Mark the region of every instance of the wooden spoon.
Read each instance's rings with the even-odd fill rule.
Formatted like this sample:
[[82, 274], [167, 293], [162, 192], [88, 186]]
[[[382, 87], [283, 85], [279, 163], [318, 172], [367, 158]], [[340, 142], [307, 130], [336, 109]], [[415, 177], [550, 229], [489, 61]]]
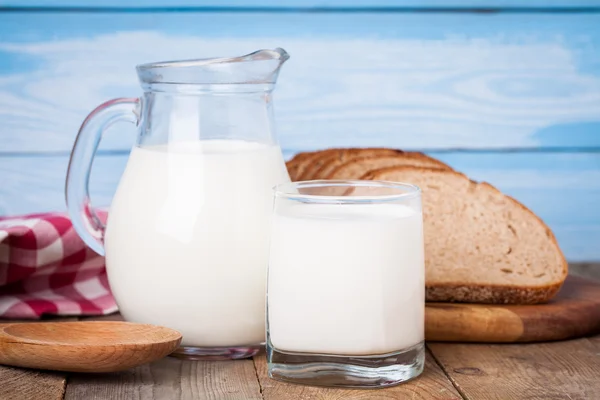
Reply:
[[160, 359], [170, 354], [179, 346], [182, 336], [179, 332], [164, 327], [137, 323], [110, 321], [91, 321], [87, 322], [41, 322], [0, 324], [0, 364], [23, 367], [50, 370], [76, 372], [111, 372], [123, 370]]

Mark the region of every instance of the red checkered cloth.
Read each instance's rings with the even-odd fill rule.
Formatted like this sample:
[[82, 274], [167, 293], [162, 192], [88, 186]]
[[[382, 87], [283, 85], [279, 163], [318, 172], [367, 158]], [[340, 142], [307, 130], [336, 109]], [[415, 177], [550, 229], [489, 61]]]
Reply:
[[[13, 217], [0, 217], [0, 318], [38, 319], [43, 315], [101, 315], [115, 312], [117, 307], [110, 291], [104, 266], [104, 259], [84, 244], [75, 231], [66, 213], [48, 213]], [[103, 212], [98, 214], [103, 221], [107, 214]]]

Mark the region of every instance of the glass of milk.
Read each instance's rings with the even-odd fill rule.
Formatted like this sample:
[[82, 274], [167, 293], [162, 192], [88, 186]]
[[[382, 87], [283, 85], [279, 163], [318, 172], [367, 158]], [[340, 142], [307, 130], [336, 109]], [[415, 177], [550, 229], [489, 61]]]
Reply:
[[275, 379], [312, 385], [351, 387], [380, 387], [394, 385], [417, 376], [422, 372], [424, 364], [424, 322], [425, 294], [423, 230], [420, 188], [410, 184], [376, 181], [307, 181], [281, 184], [275, 187], [275, 199], [271, 229], [270, 256], [267, 283], [267, 351], [269, 376]]

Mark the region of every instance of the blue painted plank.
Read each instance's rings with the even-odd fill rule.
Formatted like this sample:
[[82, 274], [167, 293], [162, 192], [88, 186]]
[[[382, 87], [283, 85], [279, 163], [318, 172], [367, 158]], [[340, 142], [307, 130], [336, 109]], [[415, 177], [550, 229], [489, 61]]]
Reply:
[[[561, 247], [570, 261], [596, 261], [600, 260], [600, 190], [600, 156], [587, 154], [541, 154], [529, 155], [505, 153], [483, 154], [443, 153], [435, 155], [474, 179], [488, 181], [523, 203], [539, 215], [555, 233]], [[0, 215], [56, 210], [64, 210], [64, 178], [67, 162], [67, 157], [0, 157]], [[99, 156], [95, 163], [91, 181], [92, 202], [97, 206], [108, 206], [127, 160], [127, 156]], [[285, 155], [288, 159], [294, 153], [286, 150]]]
[[[108, 13], [0, 13], [0, 149], [1, 153], [57, 151], [67, 155], [81, 121], [94, 106], [112, 97], [138, 95], [140, 91], [134, 71], [134, 64], [157, 60], [243, 54], [259, 48], [282, 46], [293, 56], [282, 71], [275, 101], [281, 142], [286, 148], [309, 149], [324, 146], [385, 146], [438, 149], [453, 147], [467, 148], [544, 147], [600, 147], [600, 14], [536, 15], [500, 14], [396, 14], [374, 13], [333, 14], [146, 13], [138, 14]], [[103, 141], [102, 149], [127, 150], [133, 141], [133, 133], [128, 127], [116, 126]]]
[[434, 155], [475, 180], [489, 182], [527, 206], [544, 220], [556, 234], [558, 242], [568, 258], [574, 260], [600, 260], [600, 196], [600, 154], [523, 154], [485, 155], [463, 154], [439, 154]]
[[523, 8], [555, 8], [596, 7], [600, 6], [600, 1], [596, 0], [450, 0], [336, 0], [289, 0], [284, 2], [275, 0], [228, 0], [224, 1], [212, 0], [178, 0], [174, 1], [160, 0], [131, 0], [126, 2], [115, 0], [0, 0], [0, 6], [11, 7], [109, 7], [128, 8], [151, 7], [204, 7], [237, 8], [260, 7], [293, 8], [313, 8], [386, 7], [446, 8], [450, 7], [465, 8], [504, 8], [508, 7]]

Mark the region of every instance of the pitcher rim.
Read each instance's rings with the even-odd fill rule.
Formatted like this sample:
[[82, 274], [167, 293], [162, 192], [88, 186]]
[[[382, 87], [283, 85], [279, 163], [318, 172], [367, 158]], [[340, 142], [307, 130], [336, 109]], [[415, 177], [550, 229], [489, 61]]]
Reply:
[[[281, 67], [289, 57], [286, 51], [279, 47], [274, 49], [261, 49], [248, 54], [232, 57], [217, 57], [166, 61], [162, 61], [140, 64], [136, 66], [138, 78], [144, 90], [157, 91], [174, 91], [189, 90], [194, 91], [206, 89], [222, 91], [224, 87], [229, 91], [235, 85], [243, 84], [266, 85], [262, 90], [271, 90], [271, 86], [275, 84]], [[248, 91], [247, 86], [241, 91]], [[234, 88], [234, 92], [239, 90]]]
[[[194, 67], [215, 64], [222, 64], [240, 62], [246, 62], [272, 60], [279, 60], [280, 64], [281, 64], [290, 58], [289, 54], [282, 48], [278, 47], [273, 49], [261, 49], [241, 56], [227, 57], [217, 57], [199, 58], [175, 60], [167, 60], [143, 63], [135, 65], [137, 70], [145, 70], [157, 68], [180, 67]], [[265, 58], [258, 58], [256, 57], [264, 55], [267, 54], [277, 54], [277, 57]]]

